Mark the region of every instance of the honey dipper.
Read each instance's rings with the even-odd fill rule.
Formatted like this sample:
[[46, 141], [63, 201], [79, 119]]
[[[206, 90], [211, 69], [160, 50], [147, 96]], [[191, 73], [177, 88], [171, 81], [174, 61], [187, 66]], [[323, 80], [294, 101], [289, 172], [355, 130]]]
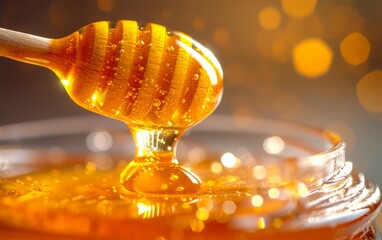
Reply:
[[[140, 168], [149, 164], [156, 164], [158, 172], [153, 174], [157, 176], [165, 174], [174, 175], [174, 171], [186, 172], [186, 177], [193, 174], [178, 164], [173, 153], [177, 140], [186, 129], [208, 116], [217, 106], [222, 94], [222, 70], [217, 60], [209, 50], [185, 34], [168, 30], [163, 26], [151, 23], [141, 26], [135, 21], [125, 20], [113, 24], [106, 21], [91, 23], [80, 30], [60, 39], [49, 39], [0, 28], [0, 55], [20, 61], [49, 68], [58, 76], [72, 100], [85, 109], [126, 122], [131, 129], [137, 144], [136, 166], [132, 163], [129, 171], [125, 170], [121, 179], [124, 184], [129, 179], [135, 182], [126, 187], [131, 191], [155, 193], [179, 193], [196, 191], [197, 187], [182, 187], [175, 183], [173, 187], [164, 181], [155, 189], [148, 186], [146, 190], [141, 185], [146, 180], [140, 180], [138, 189], [134, 189], [136, 179], [141, 179], [135, 175]], [[162, 170], [172, 164], [171, 170]], [[197, 182], [197, 176], [191, 182]]]

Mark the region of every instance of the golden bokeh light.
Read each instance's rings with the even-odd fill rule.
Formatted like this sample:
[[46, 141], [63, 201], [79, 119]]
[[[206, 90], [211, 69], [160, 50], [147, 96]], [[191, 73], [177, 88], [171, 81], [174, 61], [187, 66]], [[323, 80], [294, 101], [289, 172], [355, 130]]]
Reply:
[[222, 27], [218, 27], [220, 28], [215, 29], [212, 34], [212, 37], [215, 43], [220, 47], [224, 49], [229, 48], [231, 44], [231, 35], [227, 28]]
[[363, 108], [372, 113], [382, 113], [382, 70], [374, 70], [363, 77], [357, 84], [357, 95], [360, 102]]
[[318, 38], [310, 38], [300, 42], [294, 47], [293, 52], [293, 60], [294, 66], [296, 71], [303, 76], [310, 78], [315, 78], [321, 76], [325, 74], [329, 71], [333, 58], [333, 53], [331, 49], [322, 39]]
[[256, 51], [262, 55], [264, 57], [269, 59], [273, 59], [273, 47], [271, 42], [275, 35], [273, 31], [262, 30], [262, 31], [257, 32], [255, 39], [254, 46], [256, 47]]
[[205, 226], [203, 222], [204, 221], [202, 221], [198, 219], [191, 219], [189, 223], [190, 225], [190, 227], [193, 232], [197, 232], [198, 233], [202, 232]]
[[275, 154], [275, 155], [280, 153], [284, 150], [285, 146], [284, 140], [281, 137], [277, 136], [273, 136], [265, 139], [263, 143], [263, 147], [266, 152], [270, 154]]
[[309, 195], [309, 191], [307, 187], [306, 188], [305, 184], [301, 184], [303, 183], [299, 184], [298, 189], [297, 187], [297, 192], [300, 198], [301, 197], [303, 198], [308, 196]]
[[343, 34], [345, 30], [344, 26], [348, 26], [349, 17], [351, 17], [346, 11], [347, 7], [342, 5], [339, 5], [337, 2], [333, 1], [327, 1], [320, 3], [320, 7], [318, 11], [317, 10], [317, 15], [320, 16], [325, 15], [325, 18], [321, 17], [321, 20], [324, 26], [325, 32], [325, 36], [328, 38], [334, 38], [338, 37], [342, 34]]
[[285, 13], [290, 16], [296, 18], [302, 18], [310, 15], [314, 12], [317, 2], [317, 0], [281, 0], [282, 7]]
[[221, 160], [222, 165], [227, 168], [232, 168], [237, 167], [240, 163], [239, 159], [233, 154], [229, 152], [227, 152], [222, 155]]
[[284, 63], [289, 63], [291, 58], [291, 54], [293, 43], [293, 42], [289, 34], [285, 32], [279, 32], [274, 38], [273, 40], [272, 47], [273, 58], [279, 62]]
[[223, 166], [218, 162], [213, 162], [210, 167], [211, 172], [215, 174], [221, 173], [223, 169]]
[[253, 195], [251, 198], [251, 202], [254, 207], [259, 207], [263, 205], [264, 201], [262, 196], [258, 195]]
[[196, 218], [202, 221], [206, 221], [209, 217], [210, 214], [208, 209], [204, 208], [198, 208], [198, 209], [195, 214]]
[[115, 1], [113, 0], [97, 0], [97, 5], [99, 9], [100, 10], [104, 12], [110, 12], [114, 9], [115, 5]]
[[261, 10], [258, 17], [259, 18], [259, 22], [261, 27], [267, 30], [271, 30], [276, 29], [279, 27], [281, 20], [281, 16], [280, 12], [274, 7], [270, 6]]
[[252, 173], [254, 177], [254, 178], [259, 180], [263, 179], [267, 177], [267, 171], [266, 167], [265, 167], [261, 165], [257, 165], [259, 166], [255, 166], [252, 170]]
[[170, 19], [172, 15], [172, 11], [168, 9], [164, 9], [161, 13], [161, 17], [166, 20], [169, 20]]
[[195, 18], [192, 23], [192, 26], [194, 29], [199, 31], [203, 29], [205, 25], [205, 22], [203, 18], [197, 17], [199, 18]]
[[295, 43], [299, 41], [307, 36], [322, 37], [326, 36], [326, 31], [325, 27], [321, 18], [315, 15], [311, 15], [311, 16], [304, 18], [303, 20], [299, 19], [289, 19], [286, 21], [285, 28], [286, 33], [290, 36], [288, 37], [291, 38], [295, 41]]
[[271, 188], [268, 190], [268, 194], [271, 199], [275, 199], [279, 198], [280, 194], [280, 190], [277, 188]]
[[340, 48], [341, 54], [345, 61], [349, 64], [354, 65], [358, 65], [363, 63], [366, 62], [369, 56], [371, 46], [369, 41], [364, 35], [359, 32], [354, 32], [346, 36], [340, 44]]
[[224, 213], [229, 215], [235, 213], [235, 212], [237, 208], [236, 204], [232, 201], [230, 200], [226, 200], [228, 201], [224, 201], [222, 205], [222, 209]]
[[225, 79], [231, 83], [234, 84], [242, 84], [244, 83], [247, 76], [247, 70], [240, 64], [236, 63], [232, 63], [225, 67]]

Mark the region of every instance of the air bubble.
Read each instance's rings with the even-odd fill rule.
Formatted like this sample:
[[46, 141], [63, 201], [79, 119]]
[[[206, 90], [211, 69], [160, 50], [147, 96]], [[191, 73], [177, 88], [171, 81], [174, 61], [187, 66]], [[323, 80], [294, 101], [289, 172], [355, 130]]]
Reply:
[[160, 99], [157, 99], [157, 98], [153, 100], [153, 105], [154, 107], [158, 107], [162, 104], [161, 103]]
[[172, 46], [168, 46], [166, 49], [167, 51], [171, 53], [174, 52], [174, 47]]

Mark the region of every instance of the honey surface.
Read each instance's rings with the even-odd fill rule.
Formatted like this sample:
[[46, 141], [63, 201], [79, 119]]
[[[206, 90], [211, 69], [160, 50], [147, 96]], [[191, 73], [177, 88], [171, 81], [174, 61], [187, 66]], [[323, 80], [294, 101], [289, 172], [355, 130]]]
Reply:
[[[351, 237], [357, 225], [361, 225], [368, 218], [360, 217], [351, 223], [339, 225], [335, 227], [323, 224], [316, 228], [303, 228], [287, 224], [299, 221], [299, 209], [284, 208], [298, 200], [290, 198], [264, 201], [261, 207], [254, 207], [251, 197], [262, 192], [261, 188], [252, 187], [245, 177], [245, 169], [238, 172], [225, 172], [219, 175], [201, 174], [206, 171], [205, 166], [196, 167], [196, 172], [203, 177], [202, 190], [196, 194], [164, 195], [139, 195], [128, 192], [119, 183], [118, 174], [127, 164], [123, 160], [109, 170], [99, 170], [97, 165], [92, 162], [85, 164], [74, 164], [68, 167], [51, 168], [20, 176], [0, 180], [0, 234], [0, 239], [20, 235], [22, 239], [127, 239], [248, 239], [333, 239], [339, 236], [349, 236], [343, 239], [364, 239]], [[372, 228], [367, 234], [373, 234]]]

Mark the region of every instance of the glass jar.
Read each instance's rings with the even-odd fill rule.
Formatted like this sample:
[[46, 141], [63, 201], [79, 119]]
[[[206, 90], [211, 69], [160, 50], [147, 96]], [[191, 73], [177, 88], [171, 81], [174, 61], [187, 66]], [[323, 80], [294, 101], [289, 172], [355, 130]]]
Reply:
[[257, 118], [242, 118], [215, 115], [196, 126], [182, 137], [177, 148], [177, 157], [185, 166], [190, 168], [201, 178], [203, 185], [199, 193], [187, 195], [140, 195], [126, 191], [119, 183], [119, 173], [134, 156], [134, 143], [125, 125], [110, 119], [96, 116], [75, 117], [9, 125], [0, 128], [0, 239], [169, 239], [371, 239], [379, 239], [372, 224], [380, 208], [381, 197], [378, 187], [352, 168], [352, 163], [345, 160], [345, 143], [336, 134], [300, 124]]

